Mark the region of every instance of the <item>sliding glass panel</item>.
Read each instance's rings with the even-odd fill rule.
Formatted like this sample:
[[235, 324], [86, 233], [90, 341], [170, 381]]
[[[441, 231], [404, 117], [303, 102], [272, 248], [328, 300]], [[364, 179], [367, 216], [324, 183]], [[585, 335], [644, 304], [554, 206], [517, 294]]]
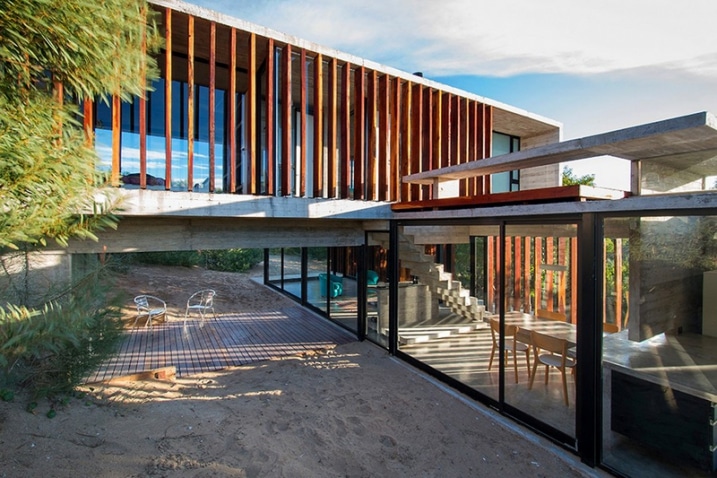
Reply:
[[301, 299], [301, 248], [283, 248], [283, 289], [298, 299]]
[[307, 250], [308, 255], [307, 274], [307, 300], [309, 304], [325, 312], [327, 311], [327, 294], [331, 294], [335, 293], [335, 286], [331, 280], [332, 278], [328, 273], [328, 249], [325, 247], [312, 247]]
[[353, 331], [357, 331], [358, 305], [358, 287], [356, 274], [357, 270], [355, 266], [355, 249], [348, 247], [330, 248], [331, 264], [331, 268], [332, 292], [329, 296], [330, 300], [330, 318], [334, 321], [339, 323], [344, 327]]
[[504, 245], [505, 265], [503, 277], [505, 319], [503, 357], [505, 380], [505, 402], [571, 437], [575, 437], [575, 417], [576, 395], [575, 381], [577, 334], [577, 225], [551, 225], [507, 225]]
[[388, 347], [389, 293], [388, 268], [389, 232], [370, 232], [367, 236], [366, 261], [367, 275], [366, 310], [366, 337], [384, 347]]
[[603, 348], [603, 463], [627, 476], [714, 476], [717, 463], [717, 416], [715, 405], [717, 401], [717, 217], [678, 216], [674, 217], [640, 217], [607, 219], [604, 224], [604, 300], [605, 306]]
[[[494, 399], [498, 400], [498, 356], [490, 363], [493, 342], [488, 319], [492, 312], [484, 304], [497, 300], [495, 282], [498, 278], [499, 226], [467, 226], [406, 226], [399, 234], [401, 277], [398, 296], [399, 324], [399, 346], [400, 350]], [[477, 281], [472, 275], [478, 276], [482, 293], [481, 299], [471, 293], [471, 284]]]

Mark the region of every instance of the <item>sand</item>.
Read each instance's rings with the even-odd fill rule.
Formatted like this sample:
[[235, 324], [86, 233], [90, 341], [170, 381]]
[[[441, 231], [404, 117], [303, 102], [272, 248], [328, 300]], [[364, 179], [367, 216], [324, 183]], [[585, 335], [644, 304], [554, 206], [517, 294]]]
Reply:
[[[525, 476], [566, 477], [598, 474], [581, 466], [575, 457], [429, 378], [370, 342], [355, 342], [328, 350], [276, 359], [221, 371], [172, 380], [121, 381], [86, 386], [57, 409], [54, 419], [45, 417], [51, 405], [45, 400], [31, 413], [25, 410], [28, 400], [19, 395], [13, 402], [0, 402], [0, 477], [339, 477], [502, 477]], [[229, 274], [193, 269], [137, 266], [119, 282], [129, 292], [162, 290], [164, 297], [187, 297], [183, 286], [193, 290], [199, 282], [217, 287], [224, 313], [231, 307], [267, 307], [287, 299], [251, 280], [248, 274]]]

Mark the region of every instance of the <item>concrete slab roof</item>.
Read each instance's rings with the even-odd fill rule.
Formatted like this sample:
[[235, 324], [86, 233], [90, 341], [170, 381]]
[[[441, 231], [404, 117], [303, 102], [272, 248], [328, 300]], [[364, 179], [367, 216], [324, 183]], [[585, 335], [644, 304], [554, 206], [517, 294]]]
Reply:
[[404, 182], [423, 184], [429, 184], [508, 171], [608, 155], [633, 161], [650, 161], [659, 162], [675, 169], [690, 169], [706, 176], [717, 174], [717, 118], [709, 112], [702, 112], [572, 140], [565, 141], [462, 164], [409, 175], [403, 177]]

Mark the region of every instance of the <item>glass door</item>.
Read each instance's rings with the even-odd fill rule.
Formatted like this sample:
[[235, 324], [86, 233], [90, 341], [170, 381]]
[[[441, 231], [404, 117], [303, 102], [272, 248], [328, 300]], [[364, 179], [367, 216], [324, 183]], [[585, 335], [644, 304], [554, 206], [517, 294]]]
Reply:
[[557, 432], [568, 442], [574, 442], [575, 432], [577, 345], [577, 224], [537, 224], [515, 225], [506, 225], [503, 243], [502, 274], [502, 320], [500, 324], [503, 380], [504, 402], [508, 411], [515, 409]]

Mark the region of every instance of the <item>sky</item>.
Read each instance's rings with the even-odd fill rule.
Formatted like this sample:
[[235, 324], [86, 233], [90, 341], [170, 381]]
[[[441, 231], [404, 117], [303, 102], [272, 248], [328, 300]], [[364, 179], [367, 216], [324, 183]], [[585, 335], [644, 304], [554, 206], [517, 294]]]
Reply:
[[[562, 122], [564, 140], [577, 138], [702, 111], [717, 113], [717, 0], [590, 0], [490, 0], [193, 0], [189, 2], [316, 43], [408, 72], [423, 72], [425, 77]], [[603, 159], [568, 164], [577, 175], [593, 173], [599, 186], [629, 189], [626, 164]]]

